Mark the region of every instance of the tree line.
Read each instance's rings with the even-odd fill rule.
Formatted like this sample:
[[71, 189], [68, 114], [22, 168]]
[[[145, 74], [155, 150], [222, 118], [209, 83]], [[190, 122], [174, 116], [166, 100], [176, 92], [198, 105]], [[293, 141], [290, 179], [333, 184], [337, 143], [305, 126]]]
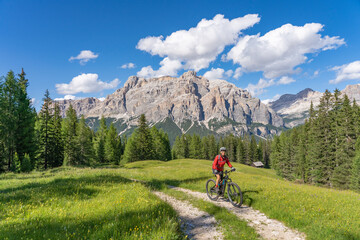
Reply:
[[243, 137], [235, 136], [231, 134], [224, 137], [220, 137], [218, 141], [213, 135], [206, 136], [201, 138], [199, 135], [194, 134], [192, 135], [184, 134], [181, 136], [176, 137], [172, 150], [173, 159], [189, 158], [198, 159], [206, 159], [213, 160], [219, 152], [219, 147], [226, 147], [227, 151], [227, 155], [230, 161], [237, 162], [248, 165], [250, 165], [254, 162], [261, 161], [266, 168], [270, 166], [269, 158], [270, 160], [270, 140], [260, 139], [258, 144], [253, 134], [250, 138], [247, 134]]
[[298, 180], [308, 183], [346, 189], [360, 189], [360, 107], [356, 104], [355, 100], [351, 103], [347, 95], [341, 96], [341, 92], [336, 89], [333, 94], [327, 90], [321, 98], [319, 106], [315, 110], [312, 102], [309, 112], [309, 119], [305, 120], [305, 124], [284, 132], [279, 136], [275, 136], [272, 142], [270, 160], [271, 158], [271, 167], [275, 169], [279, 175], [290, 180]]

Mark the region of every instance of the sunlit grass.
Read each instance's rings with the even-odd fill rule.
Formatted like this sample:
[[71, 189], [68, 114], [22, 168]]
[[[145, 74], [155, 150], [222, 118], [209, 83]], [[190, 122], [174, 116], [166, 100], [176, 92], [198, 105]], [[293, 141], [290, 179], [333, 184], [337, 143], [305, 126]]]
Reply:
[[174, 210], [167, 204], [160, 200], [141, 184], [132, 182], [120, 176], [114, 169], [58, 169], [41, 173], [15, 175], [9, 174], [0, 176], [0, 233], [1, 239], [179, 239], [184, 238], [179, 230], [179, 225]]
[[[269, 217], [283, 221], [286, 225], [306, 233], [308, 239], [360, 239], [360, 194], [350, 191], [343, 191], [313, 186], [297, 184], [283, 180], [276, 176], [274, 170], [262, 169], [258, 169], [235, 163], [233, 165], [237, 168], [236, 172], [231, 174], [232, 179], [239, 185], [243, 192], [245, 204], [249, 205], [263, 212]], [[125, 166], [128, 169], [119, 169], [122, 174], [136, 178], [146, 180], [154, 184], [170, 184], [198, 191], [205, 192], [205, 184], [207, 179], [212, 177], [211, 168], [211, 161], [187, 159], [185, 160], [176, 160], [168, 162], [156, 163], [153, 167], [151, 164], [142, 162], [132, 163]]]

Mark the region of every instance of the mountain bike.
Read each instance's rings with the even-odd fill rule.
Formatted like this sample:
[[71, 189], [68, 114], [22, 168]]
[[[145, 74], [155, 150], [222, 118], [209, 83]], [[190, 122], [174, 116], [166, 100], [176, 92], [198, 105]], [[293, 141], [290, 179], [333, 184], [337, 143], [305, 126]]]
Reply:
[[240, 207], [242, 205], [243, 201], [243, 196], [240, 188], [236, 183], [232, 182], [231, 178], [229, 177], [230, 173], [235, 170], [226, 171], [228, 170], [224, 171], [224, 175], [219, 184], [219, 190], [217, 193], [215, 189], [216, 185], [216, 181], [213, 179], [209, 179], [206, 183], [206, 189], [207, 195], [211, 200], [215, 201], [220, 197], [224, 197], [226, 191], [226, 185], [227, 187], [227, 196], [232, 205], [236, 207]]

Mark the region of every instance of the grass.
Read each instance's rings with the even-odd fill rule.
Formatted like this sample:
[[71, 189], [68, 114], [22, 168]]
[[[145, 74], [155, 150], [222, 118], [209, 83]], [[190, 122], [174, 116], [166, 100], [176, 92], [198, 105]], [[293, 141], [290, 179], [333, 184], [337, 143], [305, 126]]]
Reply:
[[171, 207], [150, 193], [149, 189], [139, 183], [132, 182], [118, 174], [116, 169], [60, 169], [41, 173], [25, 174], [18, 175], [10, 174], [0, 175], [0, 233], [1, 239], [183, 239], [184, 237], [180, 231], [176, 214]]
[[[149, 192], [150, 187], [162, 189], [168, 184], [204, 192], [206, 180], [212, 177], [211, 170], [211, 161], [186, 159], [166, 162], [154, 161], [146, 161], [126, 164], [123, 168], [91, 169], [60, 168], [47, 171], [28, 174], [10, 174], [0, 175], [0, 235], [2, 239], [121, 239], [176, 239], [183, 238], [179, 230], [176, 214], [171, 207]], [[230, 176], [242, 188], [245, 203], [273, 218], [283, 222], [288, 226], [304, 232], [308, 239], [360, 239], [360, 194], [350, 191], [343, 191], [292, 183], [279, 178], [274, 171], [266, 169], [258, 169], [234, 163], [237, 171]], [[225, 210], [208, 203], [186, 196], [195, 206], [212, 214], [224, 225], [231, 224], [228, 229], [224, 228], [228, 240], [233, 238], [231, 231], [239, 231], [251, 240], [253, 230], [242, 226], [241, 221], [236, 220]], [[186, 198], [183, 194], [175, 193], [170, 190], [162, 190], [179, 198]], [[148, 181], [148, 184], [135, 183], [128, 181], [132, 178]]]
[[225, 239], [230, 240], [236, 240], [240, 239], [245, 240], [259, 239], [260, 237], [255, 231], [254, 229], [248, 226], [246, 221], [241, 220], [235, 215], [231, 213], [224, 208], [216, 206], [216, 205], [188, 195], [184, 193], [175, 190], [164, 188], [162, 191], [169, 195], [170, 195], [178, 199], [187, 201], [197, 208], [214, 216], [223, 232]]
[[[360, 194], [350, 191], [343, 191], [307, 185], [302, 185], [283, 180], [276, 176], [274, 171], [266, 169], [257, 169], [239, 164], [233, 163], [238, 170], [230, 176], [240, 186], [244, 194], [244, 203], [263, 212], [271, 218], [277, 219], [283, 222], [288, 226], [299, 230], [305, 233], [308, 239], [360, 239]], [[176, 160], [167, 162], [149, 161], [126, 164], [124, 169], [119, 169], [122, 175], [144, 180], [148, 181], [153, 184], [168, 184], [182, 187], [198, 191], [205, 192], [205, 184], [207, 179], [211, 177], [211, 161], [186, 159], [187, 160]]]

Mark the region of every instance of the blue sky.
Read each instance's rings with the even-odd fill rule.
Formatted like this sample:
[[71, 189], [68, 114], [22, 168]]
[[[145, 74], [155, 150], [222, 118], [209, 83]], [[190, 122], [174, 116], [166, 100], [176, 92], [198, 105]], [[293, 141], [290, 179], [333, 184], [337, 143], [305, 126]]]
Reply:
[[[248, 88], [253, 94], [263, 100], [286, 93], [296, 93], [307, 87], [320, 91], [342, 89], [347, 85], [358, 83], [360, 79], [360, 0], [338, 1], [149, 1], [34, 1], [0, 0], [0, 75], [5, 75], [10, 69], [19, 73], [23, 67], [30, 82], [29, 91], [30, 96], [35, 99], [35, 104], [38, 109], [45, 90], [49, 89], [52, 98], [62, 98], [66, 95], [78, 97], [104, 97], [122, 86], [130, 75], [139, 75], [147, 77], [167, 74], [178, 76], [190, 69], [196, 69], [199, 75], [205, 75], [212, 79], [225, 79], [242, 88]], [[133, 63], [134, 68], [122, 68], [122, 65]], [[197, 25], [202, 21], [202, 26]]]

